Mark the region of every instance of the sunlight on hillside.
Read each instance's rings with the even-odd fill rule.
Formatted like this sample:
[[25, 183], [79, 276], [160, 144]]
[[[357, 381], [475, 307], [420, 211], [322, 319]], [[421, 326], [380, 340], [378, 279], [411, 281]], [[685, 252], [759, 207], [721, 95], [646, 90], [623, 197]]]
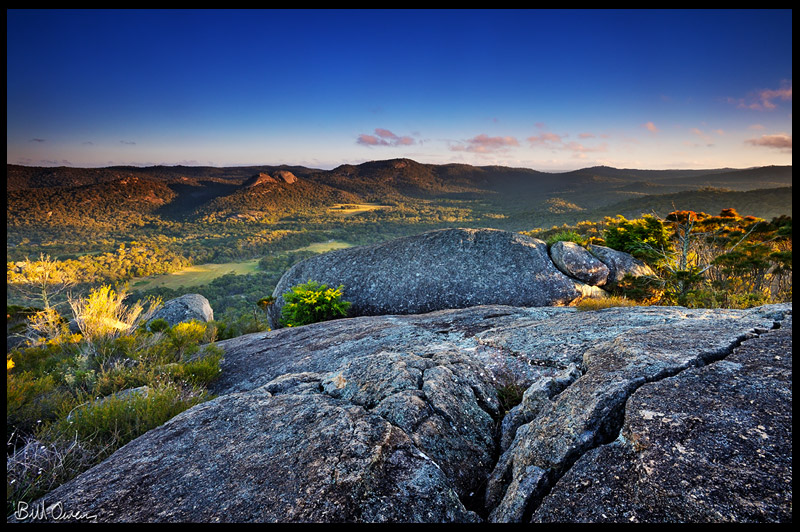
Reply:
[[327, 209], [330, 214], [340, 215], [347, 217], [366, 212], [391, 208], [391, 206], [371, 203], [347, 204], [337, 203]]

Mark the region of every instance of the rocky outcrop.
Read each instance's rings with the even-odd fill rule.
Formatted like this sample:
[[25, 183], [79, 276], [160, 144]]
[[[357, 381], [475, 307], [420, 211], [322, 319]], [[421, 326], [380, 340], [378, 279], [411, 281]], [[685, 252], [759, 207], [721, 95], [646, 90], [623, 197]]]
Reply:
[[280, 280], [273, 293], [277, 300], [268, 313], [272, 328], [280, 327], [280, 313], [284, 303], [283, 296], [293, 286], [312, 280], [331, 286], [344, 285], [344, 298], [352, 303], [349, 316], [362, 316], [392, 314], [411, 314], [489, 304], [504, 304], [518, 306], [551, 306], [566, 305], [583, 295], [578, 282], [559, 271], [549, 258], [546, 245], [543, 241], [516, 233], [489, 229], [444, 229], [373, 245], [343, 249], [316, 256], [294, 265]]
[[[568, 307], [526, 308], [492, 305], [414, 315], [370, 316], [252, 334], [218, 343], [225, 352], [221, 376], [211, 387], [218, 398], [186, 411], [123, 447], [106, 461], [59, 488], [36, 504], [95, 515], [97, 521], [326, 521], [414, 522], [477, 521], [791, 521], [791, 307], [791, 303], [746, 310], [693, 310], [677, 307], [624, 307], [584, 313]], [[526, 391], [520, 404], [505, 413], [497, 393], [511, 384]]]
[[620, 282], [627, 274], [635, 277], [648, 276], [654, 276], [655, 274], [651, 268], [643, 262], [627, 253], [603, 246], [590, 244], [587, 249], [609, 268], [609, 273], [607, 279], [607, 284], [612, 284]]
[[521, 234], [491, 229], [444, 229], [373, 245], [337, 250], [310, 258], [295, 265], [282, 276], [272, 295], [277, 299], [268, 312], [270, 327], [279, 328], [284, 295], [294, 286], [311, 280], [331, 286], [344, 285], [344, 298], [352, 303], [348, 313], [350, 317], [392, 314], [412, 314], [490, 304], [521, 306], [565, 306], [586, 298], [603, 298], [609, 295], [600, 287], [618, 282], [626, 275], [656, 275], [650, 267], [627, 253], [591, 244], [588, 250], [572, 242], [556, 242], [548, 252], [545, 242]]
[[292, 172], [284, 170], [280, 170], [275, 172], [274, 172], [272, 176], [266, 173], [261, 172], [247, 180], [243, 185], [247, 188], [252, 188], [266, 184], [273, 183], [285, 183], [290, 184], [297, 181], [297, 177]]
[[204, 322], [208, 322], [213, 320], [213, 311], [208, 300], [203, 296], [199, 294], [187, 294], [167, 301], [163, 305], [148, 321], [148, 323], [156, 319], [165, 319], [171, 327], [182, 322], [186, 322], [196, 320]]
[[279, 170], [273, 173], [274, 178], [280, 182], [283, 182], [289, 184], [293, 183], [297, 181], [297, 177], [291, 172], [286, 170]]
[[593, 286], [601, 286], [605, 284], [608, 278], [610, 271], [607, 265], [577, 243], [566, 241], [560, 241], [553, 244], [550, 249], [550, 255], [557, 268], [568, 275]]
[[253, 176], [247, 180], [243, 185], [247, 188], [252, 188], [263, 185], [269, 183], [277, 183], [278, 181], [267, 173], [261, 172], [258, 174]]

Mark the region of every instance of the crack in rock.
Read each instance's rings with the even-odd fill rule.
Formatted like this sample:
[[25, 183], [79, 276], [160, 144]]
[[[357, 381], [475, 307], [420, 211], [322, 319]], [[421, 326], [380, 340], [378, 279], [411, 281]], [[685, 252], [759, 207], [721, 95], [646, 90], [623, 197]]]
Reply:
[[787, 329], [778, 327], [742, 341], [729, 355], [641, 387], [626, 401], [624, 425], [618, 437], [613, 441], [590, 450], [578, 459], [546, 496], [531, 517], [533, 522], [660, 522], [680, 520], [686, 522], [791, 522], [791, 430], [791, 320]]
[[[725, 327], [708, 330], [703, 324], [687, 323], [677, 327], [655, 328], [642, 333], [623, 336], [589, 350], [584, 356], [586, 372], [552, 400], [541, 405], [534, 419], [518, 428], [514, 440], [500, 458], [488, 484], [486, 495], [486, 508], [492, 508], [489, 517], [490, 521], [509, 522], [529, 521], [536, 508], [552, 487], [581, 456], [590, 450], [617, 438], [623, 425], [626, 400], [643, 384], [671, 377], [691, 367], [701, 366], [723, 359], [744, 341], [757, 336], [756, 326], [746, 333], [741, 333], [741, 324], [732, 321]], [[688, 346], [682, 345], [690, 335], [692, 340]]]

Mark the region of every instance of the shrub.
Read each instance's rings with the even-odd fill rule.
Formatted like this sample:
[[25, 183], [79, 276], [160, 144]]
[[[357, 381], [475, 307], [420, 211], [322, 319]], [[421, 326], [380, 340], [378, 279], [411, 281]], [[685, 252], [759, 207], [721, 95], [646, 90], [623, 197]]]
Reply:
[[307, 283], [292, 287], [290, 292], [283, 295], [286, 302], [282, 310], [281, 324], [288, 327], [299, 326], [339, 318], [346, 316], [351, 303], [342, 299], [343, 289], [342, 285], [335, 289], [330, 288], [326, 285], [322, 285], [310, 279]]
[[50, 307], [34, 313], [29, 316], [28, 321], [28, 338], [34, 345], [46, 342], [48, 340], [53, 340], [58, 341], [61, 337], [69, 334], [68, 324], [58, 313], [54, 308]]
[[195, 320], [192, 321], [179, 323], [174, 326], [167, 332], [167, 336], [171, 345], [175, 350], [175, 360], [179, 361], [196, 353], [199, 349], [199, 344], [204, 340], [207, 329], [205, 324]]
[[638, 302], [639, 304], [652, 305], [663, 303], [667, 290], [665, 281], [657, 277], [649, 276], [633, 276], [628, 274], [611, 288], [612, 295], [625, 299]]
[[626, 252], [649, 263], [653, 263], [661, 259], [665, 251], [670, 250], [672, 246], [668, 229], [663, 222], [654, 216], [646, 215], [639, 219], [629, 220], [620, 215], [615, 218], [606, 218], [607, 225], [603, 236], [607, 246], [617, 250]]
[[158, 332], [163, 332], [170, 328], [169, 322], [162, 318], [158, 318], [149, 322], [147, 326], [148, 330], [155, 333]]
[[115, 338], [129, 333], [154, 313], [161, 301], [153, 300], [147, 310], [138, 302], [128, 306], [124, 302], [127, 295], [124, 289], [117, 293], [107, 284], [95, 290], [91, 291], [88, 297], [84, 299], [70, 300], [70, 304], [73, 310], [78, 327], [86, 340], [91, 342], [109, 338]]
[[588, 239], [575, 231], [571, 230], [566, 230], [557, 233], [547, 238], [546, 242], [549, 247], [556, 243], [560, 241], [566, 241], [573, 242], [579, 245], [583, 246], [588, 243]]
[[196, 385], [204, 386], [208, 384], [216, 378], [221, 371], [220, 363], [222, 359], [222, 350], [215, 346], [207, 346], [201, 356], [189, 360], [180, 364], [169, 365], [166, 370], [170, 375], [177, 379]]
[[7, 372], [7, 437], [16, 432], [30, 435], [43, 424], [56, 419], [59, 411], [71, 398], [70, 394], [60, 388], [52, 375], [37, 377], [28, 372], [19, 373]]
[[70, 415], [59, 420], [53, 429], [59, 434], [76, 434], [78, 439], [89, 444], [103, 454], [109, 454], [130, 441], [163, 423], [187, 409], [206, 400], [208, 393], [204, 390], [184, 387], [170, 382], [147, 388], [143, 393], [121, 393], [96, 399], [73, 409]]

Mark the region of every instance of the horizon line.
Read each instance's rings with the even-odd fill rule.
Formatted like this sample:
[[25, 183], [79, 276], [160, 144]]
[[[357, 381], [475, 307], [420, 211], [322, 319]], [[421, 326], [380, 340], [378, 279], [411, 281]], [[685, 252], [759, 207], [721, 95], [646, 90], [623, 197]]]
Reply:
[[301, 167], [311, 170], [332, 171], [343, 166], [359, 166], [367, 164], [394, 161], [410, 161], [420, 165], [429, 166], [442, 166], [457, 165], [478, 168], [488, 168], [492, 167], [529, 170], [542, 173], [557, 174], [576, 172], [596, 168], [607, 168], [617, 170], [672, 171], [736, 170], [746, 170], [758, 168], [777, 167], [792, 167], [791, 163], [787, 165], [774, 164], [760, 165], [742, 167], [717, 167], [689, 168], [673, 167], [660, 169], [650, 168], [617, 167], [606, 165], [596, 165], [576, 168], [571, 170], [540, 170], [531, 167], [494, 164], [484, 165], [478, 165], [458, 162], [442, 163], [423, 163], [407, 157], [396, 157], [396, 158], [368, 160], [358, 163], [342, 163], [329, 169], [307, 166], [300, 164], [281, 163], [277, 164], [267, 163], [245, 163], [229, 165], [223, 165], [199, 164], [193, 165], [177, 163], [172, 164], [164, 163], [142, 163], [114, 164], [102, 166], [78, 166], [65, 164], [49, 166], [7, 162], [7, 166], [19, 166], [29, 168], [47, 168], [52, 169], [56, 168], [83, 169], [102, 169], [132, 167], [143, 169], [161, 167], [175, 168], [179, 167], [192, 168], [241, 168], [270, 166], [271, 167]]

